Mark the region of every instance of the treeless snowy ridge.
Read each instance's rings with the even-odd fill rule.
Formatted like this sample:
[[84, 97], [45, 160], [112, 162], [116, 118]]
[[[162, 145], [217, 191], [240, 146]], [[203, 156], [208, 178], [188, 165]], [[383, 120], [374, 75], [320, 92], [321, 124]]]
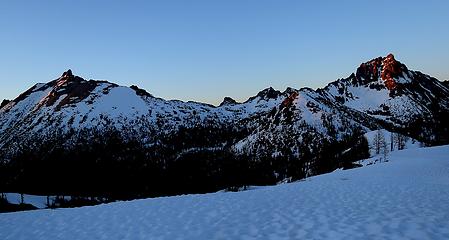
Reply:
[[200, 195], [191, 195], [113, 203], [99, 206], [74, 209], [42, 210], [0, 215], [0, 239], [249, 239], [449, 239], [449, 146], [392, 151], [389, 162], [346, 171], [339, 171], [311, 178], [304, 181], [236, 193], [219, 193]]

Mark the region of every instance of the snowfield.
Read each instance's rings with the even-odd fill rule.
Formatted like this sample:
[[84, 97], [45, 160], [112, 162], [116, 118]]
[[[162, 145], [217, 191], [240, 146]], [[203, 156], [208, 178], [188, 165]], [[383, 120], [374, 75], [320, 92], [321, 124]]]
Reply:
[[41, 210], [27, 212], [0, 214], [0, 239], [182, 239], [449, 239], [449, 146], [413, 149], [391, 152], [388, 162], [345, 171], [339, 170], [329, 174], [314, 177], [299, 182], [235, 193], [219, 193], [200, 195], [192, 195], [121, 202], [91, 207], [73, 209]]

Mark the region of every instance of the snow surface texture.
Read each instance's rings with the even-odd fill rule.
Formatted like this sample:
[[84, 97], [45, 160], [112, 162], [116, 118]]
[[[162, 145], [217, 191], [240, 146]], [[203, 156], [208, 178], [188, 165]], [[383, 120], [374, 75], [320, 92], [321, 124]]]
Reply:
[[0, 214], [0, 239], [249, 239], [449, 239], [449, 152], [449, 145], [440, 147], [411, 149], [391, 153], [389, 162], [346, 171], [338, 171], [328, 174], [314, 177], [299, 182], [235, 193], [218, 193], [202, 195], [191, 195], [113, 203], [99, 206], [73, 209], [41, 210], [27, 212]]

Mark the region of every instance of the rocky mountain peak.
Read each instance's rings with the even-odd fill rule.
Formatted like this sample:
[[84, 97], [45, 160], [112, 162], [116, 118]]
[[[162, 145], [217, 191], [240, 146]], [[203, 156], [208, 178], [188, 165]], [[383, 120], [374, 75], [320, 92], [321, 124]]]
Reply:
[[408, 71], [406, 66], [395, 59], [394, 55], [390, 53], [385, 57], [379, 57], [371, 60], [367, 62], [363, 63], [357, 68], [356, 75], [356, 79], [359, 83], [363, 84], [367, 84], [376, 81], [380, 79], [383, 80], [387, 89], [392, 90], [396, 88], [397, 84], [395, 80], [396, 79], [402, 76], [404, 72]]
[[250, 101], [254, 100], [254, 99], [258, 98], [261, 100], [266, 100], [273, 99], [277, 98], [282, 95], [282, 92], [279, 91], [272, 88], [272, 86], [261, 91], [255, 96], [248, 99], [247, 102]]
[[63, 73], [59, 79], [57, 79], [56, 83], [56, 87], [60, 87], [65, 86], [69, 84], [74, 82], [84, 80], [81, 78], [73, 75], [71, 69], [69, 69]]
[[378, 57], [367, 62], [361, 64], [357, 69], [356, 74], [356, 78], [364, 83], [364, 84], [377, 80], [379, 75], [379, 67], [381, 66], [382, 62], [382, 57]]
[[387, 57], [383, 58], [382, 63], [381, 77], [384, 82], [385, 82], [385, 86], [390, 90], [395, 89], [397, 84], [396, 83], [394, 79], [399, 77], [403, 75], [403, 72], [407, 70], [406, 66], [395, 60], [394, 55], [390, 53]]
[[[61, 76], [61, 77], [52, 82], [48, 84], [44, 85], [44, 87], [50, 86], [52, 89], [39, 103], [38, 108], [45, 106], [51, 106], [58, 103], [55, 109], [58, 110], [64, 106], [79, 102], [89, 97], [96, 87], [100, 84], [106, 81], [97, 81], [91, 80], [87, 81], [81, 77], [73, 75], [71, 69], [66, 70]], [[103, 94], [107, 94], [107, 90], [105, 90]]]
[[238, 104], [233, 98], [229, 97], [225, 97], [221, 104], [220, 103], [219, 107], [229, 105], [233, 105]]
[[11, 102], [10, 100], [6, 99], [5, 99], [1, 102], [0, 107], [0, 109], [7, 105], [7, 104]]
[[73, 77], [73, 74], [71, 69], [68, 69], [67, 71], [62, 74], [61, 78], [68, 78]]
[[290, 87], [287, 87], [285, 91], [284, 90], [283, 94], [290, 95], [293, 93], [298, 92], [298, 90]]
[[261, 91], [256, 95], [263, 98], [269, 98], [267, 99], [273, 98], [277, 98], [281, 93], [281, 92], [276, 90], [271, 87], [267, 88]]

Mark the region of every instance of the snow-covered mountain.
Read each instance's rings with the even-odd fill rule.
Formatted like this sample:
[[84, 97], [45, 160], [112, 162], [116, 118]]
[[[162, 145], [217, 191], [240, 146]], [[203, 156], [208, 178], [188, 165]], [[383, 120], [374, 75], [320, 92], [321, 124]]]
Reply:
[[[327, 97], [333, 101], [338, 102], [351, 109], [362, 112], [370, 116], [380, 120], [395, 127], [404, 128], [412, 127], [415, 124], [423, 124], [423, 119], [436, 119], [438, 114], [449, 109], [449, 89], [436, 79], [417, 71], [408, 70], [405, 65], [395, 60], [394, 56], [391, 54], [384, 58], [377, 58], [368, 62], [361, 64], [356, 73], [347, 78], [332, 83], [320, 91]], [[419, 126], [421, 127], [432, 128], [432, 126]]]
[[3, 145], [18, 136], [22, 140], [32, 135], [44, 135], [49, 131], [56, 129], [65, 132], [75, 129], [96, 128], [105, 128], [112, 127], [120, 129], [124, 128], [142, 132], [158, 125], [157, 130], [165, 133], [169, 133], [182, 127], [193, 127], [197, 125], [210, 124], [214, 125], [233, 124], [237, 121], [250, 118], [258, 114], [266, 112], [282, 102], [285, 95], [275, 91], [271, 88], [264, 90], [244, 103], [238, 104], [227, 97], [220, 108], [207, 104], [174, 100], [167, 101], [153, 96], [144, 90], [135, 86], [127, 87], [120, 86], [106, 81], [85, 80], [75, 75], [69, 70], [59, 78], [46, 84], [37, 84], [12, 101], [5, 101], [0, 111], [0, 143]]
[[73, 129], [114, 126], [119, 128], [126, 127], [141, 129], [143, 125], [134, 123], [141, 121], [149, 125], [162, 124], [164, 132], [176, 131], [180, 126], [192, 127], [196, 124], [234, 124], [239, 121], [270, 112], [276, 107], [277, 112], [289, 107], [294, 107], [293, 117], [297, 123], [304, 122], [322, 133], [329, 134], [322, 119], [331, 116], [334, 122], [331, 124], [338, 129], [342, 121], [357, 122], [364, 127], [373, 128], [379, 122], [397, 127], [407, 127], [411, 123], [427, 117], [432, 118], [435, 109], [449, 110], [449, 90], [445, 84], [429, 76], [416, 71], [408, 70], [406, 66], [399, 62], [391, 54], [386, 57], [380, 57], [360, 65], [356, 72], [347, 78], [338, 80], [321, 89], [314, 90], [307, 88], [298, 90], [290, 88], [283, 92], [268, 88], [243, 103], [238, 103], [230, 98], [225, 98], [222, 104], [218, 107], [196, 102], [167, 101], [153, 96], [144, 90], [135, 86], [124, 87], [105, 81], [85, 80], [72, 74], [70, 70], [64, 73], [60, 78], [45, 84], [37, 84], [12, 101], [3, 101], [0, 113], [0, 142], [5, 143], [12, 137], [43, 133], [49, 129], [57, 128], [66, 131]]
[[[145, 152], [141, 164], [161, 162], [163, 170], [167, 164], [191, 158], [232, 158], [243, 156], [251, 162], [264, 163], [263, 169], [269, 168], [264, 175], [274, 175], [275, 181], [294, 176], [298, 178], [332, 170], [339, 166], [339, 161], [323, 163], [324, 159], [337, 158], [351, 145], [358, 144], [363, 133], [380, 128], [403, 134], [428, 144], [440, 144], [449, 142], [449, 89], [447, 84], [420, 72], [409, 69], [391, 54], [361, 64], [349, 77], [332, 82], [323, 88], [314, 90], [309, 88], [296, 89], [288, 88], [282, 92], [269, 87], [241, 104], [228, 97], [218, 107], [202, 103], [160, 99], [135, 86], [126, 87], [105, 81], [86, 80], [75, 75], [69, 70], [56, 80], [35, 85], [12, 101], [3, 101], [0, 110], [0, 157], [7, 166], [24, 157], [38, 159], [57, 148], [66, 152], [50, 158], [66, 158], [69, 151], [71, 156], [90, 148], [83, 157], [100, 154], [96, 159], [113, 158], [121, 162], [138, 153]], [[100, 144], [112, 146], [111, 141], [120, 148], [97, 150]], [[118, 149], [125, 149], [118, 153], [110, 154]], [[140, 149], [131, 154], [129, 149]], [[211, 167], [205, 162], [205, 170]], [[134, 145], [124, 147], [128, 142]]]
[[303, 88], [299, 90], [289, 89], [288, 97], [270, 114], [265, 116], [264, 127], [259, 129], [238, 144], [237, 149], [260, 147], [257, 139], [264, 138], [272, 142], [277, 139], [284, 139], [287, 135], [296, 134], [292, 139], [301, 141], [301, 134], [322, 135], [317, 138], [318, 143], [322, 138], [333, 139], [340, 139], [345, 135], [351, 133], [353, 129], [358, 127], [365, 131], [383, 127], [409, 135], [428, 143], [446, 143], [448, 131], [449, 88], [436, 79], [417, 71], [408, 70], [405, 65], [395, 60], [394, 55], [390, 54], [386, 57], [380, 57], [361, 64], [355, 73], [344, 79], [339, 79], [316, 91], [308, 88]]

